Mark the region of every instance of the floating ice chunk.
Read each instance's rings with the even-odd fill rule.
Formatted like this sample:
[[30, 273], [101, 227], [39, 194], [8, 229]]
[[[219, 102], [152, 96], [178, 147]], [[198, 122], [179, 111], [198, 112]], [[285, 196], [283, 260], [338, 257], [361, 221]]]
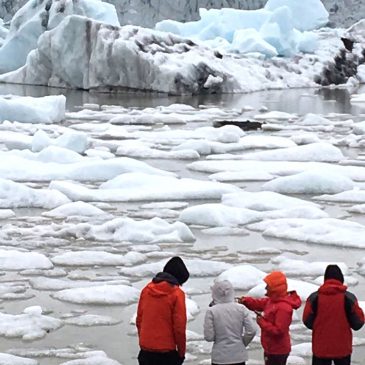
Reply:
[[38, 361], [37, 361], [33, 359], [28, 359], [26, 358], [13, 355], [4, 353], [0, 353], [0, 363], [3, 365], [38, 365]]
[[8, 120], [11, 121], [16, 121], [26, 123], [58, 123], [65, 118], [65, 110], [66, 98], [62, 95], [57, 95], [55, 96], [47, 96], [38, 98], [28, 97], [16, 97], [10, 98], [0, 97], [0, 121]]
[[104, 281], [90, 281], [95, 279], [90, 277], [89, 280], [84, 280], [85, 274], [81, 277], [74, 273], [73, 273], [68, 276], [71, 278], [76, 280], [62, 279], [46, 278], [42, 276], [30, 279], [30, 284], [33, 289], [40, 290], [57, 291], [67, 289], [76, 288], [91, 287], [103, 285], [129, 285], [128, 281], [124, 279], [119, 279]]
[[296, 115], [294, 114], [290, 114], [285, 112], [275, 111], [265, 113], [256, 115], [253, 117], [257, 120], [285, 120], [296, 119]]
[[286, 148], [295, 147], [296, 143], [291, 140], [287, 138], [277, 136], [259, 135], [248, 135], [241, 138], [240, 141], [245, 148], [250, 149], [255, 149], [260, 148], [267, 149], [282, 148]]
[[[226, 270], [233, 265], [226, 263], [212, 260], [190, 259], [183, 259], [192, 277], [198, 277], [215, 276]], [[155, 263], [144, 264], [137, 266], [129, 268], [121, 268], [120, 273], [124, 275], [127, 275], [139, 277], [144, 277], [153, 276], [162, 270], [167, 260], [163, 260]]]
[[120, 321], [113, 318], [109, 316], [90, 314], [86, 314], [80, 316], [69, 318], [64, 320], [65, 323], [68, 324], [85, 327], [98, 326], [114, 325], [120, 323]]
[[257, 212], [244, 208], [231, 207], [220, 204], [204, 204], [186, 208], [180, 213], [179, 220], [187, 224], [191, 224], [209, 226], [217, 227], [224, 226], [231, 226], [244, 225], [255, 221], [260, 220], [260, 216]]
[[231, 194], [227, 194], [223, 195], [222, 199], [222, 203], [226, 205], [250, 209], [258, 211], [268, 211], [282, 209], [286, 209], [306, 206], [311, 207], [319, 208], [319, 205], [302, 199], [291, 197], [273, 192], [266, 191], [258, 192], [252, 192], [242, 191], [242, 192]]
[[286, 161], [308, 161], [331, 162], [337, 162], [345, 158], [344, 157], [340, 149], [328, 143], [314, 143], [305, 145], [287, 148], [279, 149], [271, 151], [264, 151], [249, 153], [240, 156], [244, 159], [259, 160], [264, 160], [277, 161], [281, 160]]
[[279, 8], [284, 6], [289, 8], [291, 15], [291, 20], [295, 28], [302, 31], [311, 30], [325, 26], [328, 22], [329, 18], [329, 14], [321, 1], [317, 0], [307, 0], [304, 2], [301, 0], [268, 0], [264, 8], [265, 10], [273, 11]]
[[300, 121], [299, 122], [300, 125], [308, 126], [312, 126], [321, 125], [321, 126], [326, 125], [332, 125], [332, 122], [326, 118], [320, 115], [311, 113], [307, 113], [304, 118]]
[[249, 181], [264, 181], [271, 180], [275, 177], [274, 176], [264, 171], [260, 171], [254, 170], [256, 171], [230, 172], [222, 172], [213, 174], [209, 176], [209, 179], [215, 181], [224, 182]]
[[365, 170], [363, 167], [351, 166], [346, 166], [334, 164], [317, 162], [303, 162], [281, 161], [263, 161], [255, 160], [257, 161], [243, 160], [223, 160], [218, 162], [213, 160], [209, 161], [197, 161], [187, 165], [190, 170], [212, 173], [231, 171], [239, 171], [243, 172], [247, 171], [258, 170], [269, 173], [274, 175], [283, 176], [291, 175], [305, 171], [322, 170], [339, 174], [341, 174], [350, 178], [355, 181], [365, 181]]
[[200, 309], [197, 303], [191, 299], [190, 298], [186, 298], [186, 307], [187, 317], [188, 321], [193, 320], [198, 313], [200, 312]]
[[69, 202], [69, 199], [59, 191], [50, 189], [32, 189], [23, 184], [0, 178], [0, 207], [3, 208], [35, 207], [42, 208], [53, 208]]
[[313, 261], [309, 262], [308, 261], [300, 260], [289, 257], [286, 255], [280, 255], [280, 256], [272, 258], [271, 262], [282, 271], [289, 275], [294, 276], [314, 276], [323, 275], [327, 266], [330, 264], [337, 264], [341, 269], [345, 276], [348, 272], [348, 267], [345, 263], [341, 262], [322, 262], [318, 261], [314, 262]]
[[149, 147], [138, 141], [127, 141], [117, 148], [116, 155], [128, 156], [136, 158], [163, 159], [198, 159], [200, 156], [196, 151], [192, 150], [187, 150], [165, 151]]
[[[82, 224], [75, 227], [76, 233], [89, 238], [104, 241], [125, 241], [146, 243], [169, 242], [194, 242], [195, 238], [193, 234], [187, 226], [180, 222], [175, 222], [171, 224], [157, 217], [152, 219], [139, 221], [128, 218], [117, 218], [100, 225], [94, 225]], [[79, 226], [80, 232], [77, 231]]]
[[99, 189], [90, 189], [84, 186], [64, 181], [54, 181], [50, 184], [50, 188], [58, 190], [73, 200], [92, 201], [155, 201], [199, 199], [219, 199], [224, 193], [235, 192], [240, 189], [232, 185], [186, 178], [178, 179], [174, 177], [166, 176], [149, 175], [145, 173], [126, 173], [102, 184]]
[[255, 230], [263, 231], [263, 235], [286, 239], [290, 239], [312, 243], [334, 246], [344, 247], [365, 248], [365, 226], [358, 223], [354, 222], [331, 218], [315, 219], [308, 219], [288, 218], [286, 219], [269, 220], [252, 224], [248, 227]]
[[35, 252], [25, 252], [14, 250], [8, 250], [0, 249], [0, 270], [13, 270], [36, 269], [49, 269], [53, 267], [52, 263], [45, 255]]
[[42, 213], [42, 215], [50, 217], [61, 218], [65, 218], [71, 216], [105, 216], [107, 213], [100, 209], [90, 204], [80, 201], [76, 201], [78, 202], [73, 202], [64, 204], [50, 211]]
[[8, 209], [0, 209], [0, 219], [7, 219], [15, 216], [15, 214], [12, 210]]
[[33, 340], [38, 339], [43, 337], [52, 330], [55, 330], [62, 326], [62, 321], [58, 319], [48, 316], [42, 315], [39, 311], [31, 310], [30, 313], [26, 313], [15, 315], [0, 313], [0, 335], [4, 336], [9, 338], [20, 337], [24, 340]]
[[57, 146], [63, 149], [67, 149], [79, 153], [84, 153], [88, 146], [88, 138], [86, 134], [81, 132], [69, 131], [63, 134], [59, 137], [55, 139], [49, 138], [47, 134], [43, 130], [39, 130], [33, 135], [32, 147], [32, 151], [36, 152], [41, 151], [47, 147], [51, 145]]
[[146, 256], [144, 254], [137, 252], [129, 252], [125, 255], [115, 254], [110, 253], [101, 251], [93, 251], [90, 250], [86, 251], [78, 251], [66, 252], [62, 254], [52, 257], [52, 262], [58, 265], [73, 266], [81, 266], [104, 265], [108, 266], [121, 265], [130, 266], [140, 264], [146, 260]]
[[81, 359], [77, 359], [64, 362], [59, 365], [121, 365], [118, 361], [108, 358], [108, 356], [102, 351], [88, 351], [90, 352], [81, 353], [79, 354], [80, 358]]
[[62, 290], [53, 294], [54, 298], [64, 301], [81, 304], [96, 304], [111, 305], [120, 304], [125, 305], [135, 303], [139, 297], [139, 290], [133, 287], [125, 285], [103, 285], [99, 286], [96, 286], [80, 288], [75, 288]]
[[246, 290], [250, 289], [257, 285], [261, 283], [263, 278], [266, 276], [266, 273], [262, 271], [251, 265], [241, 265], [230, 268], [222, 273], [217, 277], [216, 281], [221, 281], [226, 280], [230, 281], [235, 289]]
[[351, 103], [365, 103], [365, 93], [361, 94], [355, 94], [351, 95]]
[[32, 141], [32, 137], [21, 133], [10, 131], [5, 132], [7, 133], [1, 133], [0, 136], [0, 141], [10, 150], [15, 149], [19, 150], [30, 149], [31, 147]]
[[355, 184], [349, 177], [323, 170], [321, 171], [307, 171], [290, 176], [280, 177], [266, 183], [262, 187], [262, 189], [276, 192], [284, 194], [334, 194], [349, 190], [353, 188]]
[[364, 135], [365, 133], [365, 121], [357, 123], [355, 123], [353, 127], [353, 133], [357, 135]]
[[316, 219], [325, 218], [329, 217], [328, 213], [327, 213], [320, 209], [316, 207], [312, 206], [299, 206], [297, 207], [287, 208], [273, 211], [269, 211], [262, 213], [262, 219], [267, 219], [290, 218], [295, 218]]
[[314, 199], [320, 200], [323, 201], [340, 202], [349, 203], [365, 203], [365, 190], [359, 190], [358, 188], [354, 188], [354, 189], [348, 191], [344, 191], [337, 194], [331, 195], [327, 195], [327, 194], [314, 197]]
[[[5, 153], [0, 153], [0, 175], [4, 178], [23, 181], [49, 181], [55, 179], [63, 180], [90, 181], [104, 181], [110, 179], [127, 172], [142, 172], [146, 174], [156, 174], [168, 176], [174, 176], [174, 174], [151, 166], [144, 162], [124, 157], [116, 158], [109, 160], [85, 159], [75, 163], [62, 164], [56, 163], [47, 163], [40, 161], [34, 161], [23, 157], [17, 156], [11, 152]], [[83, 199], [74, 199], [77, 200], [85, 200]]]
[[302, 145], [315, 143], [319, 143], [320, 141], [320, 139], [316, 134], [307, 132], [300, 132], [302, 133], [292, 135], [290, 138], [298, 145]]

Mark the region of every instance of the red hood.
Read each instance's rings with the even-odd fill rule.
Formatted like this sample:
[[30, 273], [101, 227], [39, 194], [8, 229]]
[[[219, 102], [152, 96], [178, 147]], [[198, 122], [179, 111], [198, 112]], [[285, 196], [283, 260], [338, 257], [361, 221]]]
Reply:
[[174, 285], [171, 284], [165, 281], [160, 281], [162, 282], [156, 283], [152, 282], [147, 285], [146, 289], [150, 295], [154, 296], [155, 297], [159, 297], [168, 295], [172, 292], [178, 289], [178, 286]]
[[270, 297], [270, 299], [274, 302], [284, 302], [288, 304], [294, 309], [298, 309], [301, 305], [302, 302], [300, 297], [299, 296], [296, 292], [297, 291], [290, 291], [284, 296]]
[[329, 279], [324, 282], [324, 284], [318, 289], [319, 293], [326, 295], [331, 295], [345, 292], [347, 290], [347, 286], [342, 284], [340, 281], [333, 279]]

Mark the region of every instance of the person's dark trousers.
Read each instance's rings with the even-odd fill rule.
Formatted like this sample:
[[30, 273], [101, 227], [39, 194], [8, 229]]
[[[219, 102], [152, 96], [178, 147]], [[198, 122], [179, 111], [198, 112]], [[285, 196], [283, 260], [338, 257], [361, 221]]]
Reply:
[[287, 359], [289, 355], [289, 354], [276, 355], [272, 354], [264, 354], [265, 365], [286, 365]]
[[351, 363], [351, 355], [345, 356], [347, 357], [337, 358], [319, 358], [313, 355], [312, 360], [312, 365], [333, 365], [331, 364], [338, 365], [350, 365]]
[[[223, 364], [226, 365], [244, 365], [247, 363], [243, 362], [242, 363], [228, 364]], [[219, 364], [213, 363], [210, 365], [221, 365]]]
[[161, 352], [153, 352], [142, 350], [140, 350], [138, 357], [138, 359], [139, 365], [180, 365], [183, 363], [183, 359], [179, 356], [177, 351]]

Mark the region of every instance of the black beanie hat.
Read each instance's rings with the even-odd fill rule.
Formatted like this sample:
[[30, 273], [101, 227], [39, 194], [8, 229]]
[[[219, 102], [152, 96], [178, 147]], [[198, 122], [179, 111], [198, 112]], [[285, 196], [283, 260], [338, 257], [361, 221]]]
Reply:
[[179, 284], [180, 285], [181, 285], [187, 281], [189, 277], [189, 273], [183, 261], [180, 257], [177, 256], [172, 258], [168, 261], [163, 269], [163, 272], [168, 273], [175, 277]]
[[328, 265], [325, 271], [324, 278], [324, 280], [333, 279], [340, 281], [342, 284], [344, 281], [344, 277], [340, 268], [338, 265], [335, 265], [331, 264], [333, 265]]

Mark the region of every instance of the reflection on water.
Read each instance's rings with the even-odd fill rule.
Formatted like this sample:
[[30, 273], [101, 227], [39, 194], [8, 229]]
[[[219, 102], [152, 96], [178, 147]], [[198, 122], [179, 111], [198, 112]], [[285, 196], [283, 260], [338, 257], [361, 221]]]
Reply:
[[[0, 94], [12, 94], [22, 96], [29, 96], [38, 97], [48, 95], [53, 95], [64, 94], [67, 98], [67, 110], [72, 111], [84, 104], [89, 103], [103, 105], [120, 105], [126, 107], [150, 107], [165, 106], [175, 103], [181, 103], [190, 105], [196, 107], [200, 105], [211, 105], [232, 108], [242, 108], [248, 105], [257, 109], [262, 106], [266, 106], [271, 110], [283, 111], [303, 115], [310, 112], [319, 114], [338, 113], [357, 115], [365, 113], [365, 104], [350, 104], [350, 92], [345, 89], [300, 89], [272, 90], [243, 94], [200, 95], [196, 96], [169, 96], [165, 94], [133, 92], [117, 93], [111, 93], [89, 92], [81, 90], [74, 90], [41, 86], [6, 84], [0, 84]], [[365, 86], [361, 86], [355, 93], [365, 93]]]

